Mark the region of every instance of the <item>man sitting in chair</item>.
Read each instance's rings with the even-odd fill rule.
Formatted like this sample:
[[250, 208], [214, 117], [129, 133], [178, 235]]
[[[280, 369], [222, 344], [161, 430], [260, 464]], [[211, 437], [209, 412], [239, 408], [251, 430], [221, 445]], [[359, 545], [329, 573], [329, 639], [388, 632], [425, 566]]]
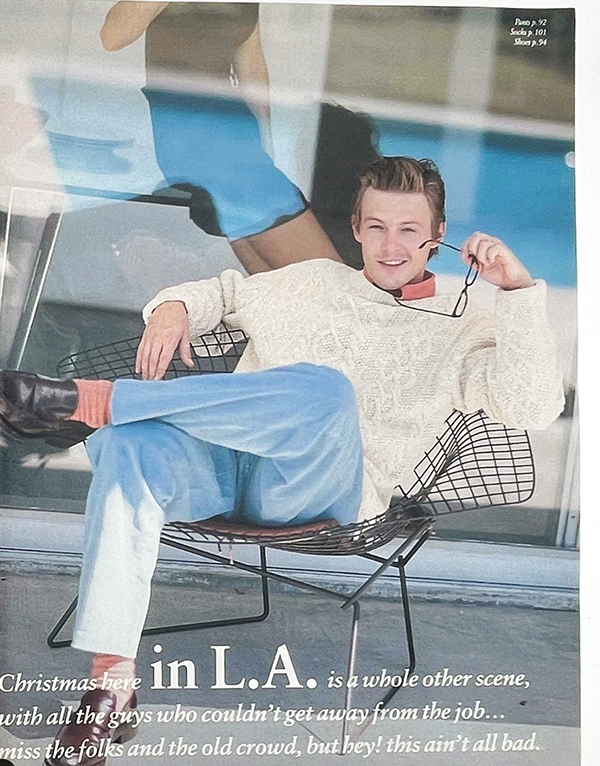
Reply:
[[[94, 474], [88, 498], [84, 557], [73, 647], [94, 653], [92, 677], [134, 679], [136, 653], [146, 614], [162, 528], [166, 522], [202, 520], [217, 515], [263, 525], [289, 525], [330, 518], [343, 525], [385, 514], [395, 486], [412, 470], [454, 408], [467, 413], [482, 409], [494, 420], [525, 429], [544, 429], [562, 412], [563, 393], [545, 310], [545, 284], [537, 282], [503, 242], [486, 234], [473, 233], [459, 250], [466, 269], [498, 287], [493, 310], [466, 306], [466, 287], [460, 295], [436, 292], [436, 279], [426, 266], [445, 234], [445, 186], [433, 162], [402, 157], [377, 159], [362, 175], [351, 227], [365, 257], [362, 272], [328, 259], [306, 261], [246, 278], [231, 269], [218, 277], [164, 289], [143, 310], [147, 325], [135, 362], [143, 380], [91, 381], [55, 381], [19, 372], [2, 372], [0, 379], [0, 415], [6, 432], [34, 435], [55, 433], [78, 420], [97, 430], [86, 443]], [[190, 340], [219, 326], [244, 330], [250, 341], [235, 373], [161, 380], [175, 352], [191, 367]], [[121, 737], [132, 732], [71, 724], [59, 733], [62, 744]], [[83, 699], [95, 709], [127, 709], [135, 704], [130, 688], [116, 692], [95, 689]]]

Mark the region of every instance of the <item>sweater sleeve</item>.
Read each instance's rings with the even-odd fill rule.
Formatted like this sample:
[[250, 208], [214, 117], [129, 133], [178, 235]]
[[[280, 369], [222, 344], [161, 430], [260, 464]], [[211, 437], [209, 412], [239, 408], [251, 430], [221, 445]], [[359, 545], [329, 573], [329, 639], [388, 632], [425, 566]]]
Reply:
[[564, 405], [563, 387], [553, 339], [546, 314], [546, 284], [540, 281], [532, 287], [511, 291], [497, 290], [494, 315], [487, 320], [472, 317], [473, 325], [459, 344], [455, 365], [454, 408], [469, 413], [483, 408], [489, 417], [508, 426], [526, 429], [545, 429], [560, 415]]
[[215, 329], [227, 315], [236, 312], [245, 281], [244, 277], [238, 272], [234, 270], [226, 270], [218, 277], [193, 282], [189, 282], [163, 289], [143, 308], [142, 314], [145, 324], [154, 309], [159, 305], [168, 301], [180, 301], [184, 303], [189, 317], [191, 339], [195, 340], [200, 336]]

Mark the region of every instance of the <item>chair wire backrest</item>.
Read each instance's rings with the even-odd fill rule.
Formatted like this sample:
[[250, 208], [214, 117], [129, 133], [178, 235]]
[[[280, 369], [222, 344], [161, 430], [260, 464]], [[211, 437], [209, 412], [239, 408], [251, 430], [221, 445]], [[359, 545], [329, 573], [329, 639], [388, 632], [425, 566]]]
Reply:
[[[135, 371], [135, 362], [137, 350], [141, 339], [137, 336], [78, 352], [64, 358], [57, 364], [57, 372], [60, 377], [81, 377], [94, 379], [139, 378]], [[240, 330], [230, 330], [221, 324], [215, 331], [199, 337], [192, 345], [193, 368], [189, 368], [178, 358], [174, 358], [170, 363], [165, 374], [165, 380], [192, 374], [203, 374], [231, 372], [235, 369], [248, 343], [248, 337]]]
[[455, 411], [446, 419], [446, 428], [414, 469], [415, 481], [406, 491], [400, 486], [401, 496], [414, 498], [425, 511], [432, 515], [436, 515], [500, 505], [509, 505], [524, 502], [532, 496], [535, 486], [535, 474], [532, 451], [527, 433], [490, 420], [482, 410], [468, 414]]

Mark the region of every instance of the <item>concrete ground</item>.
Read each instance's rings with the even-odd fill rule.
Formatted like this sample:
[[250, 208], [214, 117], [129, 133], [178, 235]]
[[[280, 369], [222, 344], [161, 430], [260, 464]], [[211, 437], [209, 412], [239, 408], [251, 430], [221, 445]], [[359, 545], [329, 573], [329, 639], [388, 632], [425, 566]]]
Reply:
[[[358, 684], [352, 704], [351, 739], [346, 741], [346, 763], [413, 764], [564, 766], [579, 765], [578, 694], [578, 622], [576, 612], [415, 601], [413, 614], [418, 656], [416, 685], [397, 692], [384, 719], [365, 719], [387, 688], [363, 688], [363, 680], [401, 673], [405, 664], [398, 604], [391, 599], [375, 598], [363, 601], [359, 639]], [[213, 764], [313, 763], [318, 766], [339, 763], [341, 723], [319, 720], [343, 707], [343, 688], [328, 688], [334, 676], [344, 676], [350, 615], [322, 596], [274, 589], [271, 615], [265, 622], [143, 638], [139, 654], [140, 706], [145, 715], [137, 737], [107, 759], [109, 764], [196, 764], [204, 760]], [[88, 670], [88, 655], [69, 649], [50, 650], [44, 638], [76, 591], [76, 578], [68, 575], [6, 574], [0, 577], [0, 675], [6, 691], [0, 698], [0, 756], [16, 764], [41, 763], [45, 746], [52, 746], [56, 716], [62, 701], [73, 705], [80, 692], [10, 692], [19, 672], [22, 680], [85, 679]], [[246, 580], [232, 575], [200, 588], [171, 585], [156, 585], [148, 624], [214, 618], [258, 611], [258, 590]], [[195, 688], [161, 689], [151, 665], [162, 661], [163, 686], [169, 686], [169, 661], [190, 659], [195, 667]], [[217, 652], [225, 653], [227, 684], [256, 678], [259, 688], [213, 689]], [[273, 675], [273, 688], [263, 688], [279, 646], [285, 644], [290, 654], [281, 656], [276, 668], [286, 667], [292, 681], [296, 673], [302, 688], [286, 688], [289, 679], [282, 673]], [[508, 676], [522, 685], [478, 686], [477, 676]], [[9, 722], [4, 715], [29, 711], [37, 713], [34, 722]], [[185, 686], [185, 671], [180, 671], [180, 686]]]

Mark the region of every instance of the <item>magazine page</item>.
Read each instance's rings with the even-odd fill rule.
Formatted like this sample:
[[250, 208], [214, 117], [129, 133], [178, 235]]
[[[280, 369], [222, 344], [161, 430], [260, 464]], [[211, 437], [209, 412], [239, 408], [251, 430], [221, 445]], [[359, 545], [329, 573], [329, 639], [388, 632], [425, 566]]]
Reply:
[[[579, 77], [591, 69], [590, 6], [433, 4], [188, 2], [85, 0], [1, 0], [0, 81], [0, 765], [66, 766], [308, 763], [528, 765], [593, 763], [594, 743], [580, 747], [578, 290], [587, 266], [576, 262], [575, 167], [576, 27]], [[578, 207], [591, 174], [587, 164], [578, 179]], [[587, 637], [584, 659], [593, 674], [593, 642]], [[584, 124], [582, 146], [594, 135]]]

